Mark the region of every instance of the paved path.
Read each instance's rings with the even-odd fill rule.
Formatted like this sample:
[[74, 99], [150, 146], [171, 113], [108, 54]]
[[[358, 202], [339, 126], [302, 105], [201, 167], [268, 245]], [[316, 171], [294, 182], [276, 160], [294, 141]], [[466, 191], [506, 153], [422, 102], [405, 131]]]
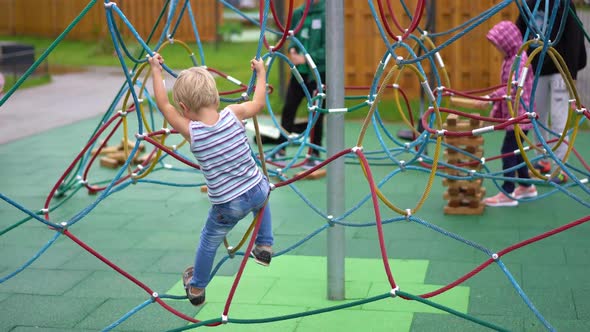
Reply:
[[[120, 68], [114, 67], [90, 67], [87, 71], [57, 75], [52, 75], [52, 83], [45, 85], [31, 88], [19, 89], [0, 108], [0, 144], [9, 142], [48, 130], [104, 114], [114, 99], [121, 86], [125, 81], [125, 77]], [[172, 88], [172, 83], [167, 85]], [[151, 85], [147, 88], [151, 91]]]

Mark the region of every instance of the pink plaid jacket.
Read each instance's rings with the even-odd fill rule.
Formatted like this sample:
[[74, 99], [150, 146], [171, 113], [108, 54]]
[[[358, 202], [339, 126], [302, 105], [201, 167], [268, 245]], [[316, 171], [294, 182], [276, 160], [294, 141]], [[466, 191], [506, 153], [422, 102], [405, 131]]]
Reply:
[[[512, 21], [501, 21], [490, 30], [487, 35], [487, 39], [503, 51], [505, 56], [502, 63], [501, 76], [501, 83], [506, 85], [496, 90], [489, 95], [493, 98], [502, 97], [507, 95], [507, 86], [510, 71], [516, 59], [518, 50], [523, 42], [523, 38], [517, 26]], [[530, 97], [534, 78], [534, 74], [529, 65], [529, 69], [523, 87], [523, 92], [517, 113], [517, 115], [522, 115], [527, 111], [523, 105], [529, 106], [531, 102]], [[507, 119], [511, 117], [506, 100], [494, 102], [491, 113], [491, 117]], [[528, 58], [526, 52], [522, 52], [520, 56], [519, 70], [514, 73], [513, 81], [517, 75], [519, 82], [522, 75], [524, 65]], [[512, 100], [515, 100], [516, 92], [518, 84], [513, 82], [511, 94]], [[522, 124], [521, 129], [526, 130], [531, 128], [533, 124]], [[509, 126], [505, 130], [514, 130], [513, 126]], [[531, 111], [535, 110], [534, 103]]]

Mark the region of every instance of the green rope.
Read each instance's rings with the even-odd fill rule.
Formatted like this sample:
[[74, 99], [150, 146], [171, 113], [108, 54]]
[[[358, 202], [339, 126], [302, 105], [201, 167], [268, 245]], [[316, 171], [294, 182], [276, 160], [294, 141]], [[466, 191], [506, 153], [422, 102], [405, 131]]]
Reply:
[[574, 18], [579, 26], [583, 32], [587, 40], [590, 41], [590, 37], [587, 33], [585, 29], [583, 28], [583, 24], [579, 18], [576, 12], [574, 11], [573, 6], [570, 6], [569, 9], [570, 13]]
[[183, 331], [194, 328], [200, 327], [206, 325], [217, 323], [221, 322], [221, 318], [217, 318], [213, 319], [201, 321], [198, 323], [192, 324], [178, 328], [166, 331], [168, 332], [172, 332]]
[[409, 299], [423, 303], [441, 310], [445, 311], [454, 315], [473, 322], [486, 327], [493, 329], [497, 331], [510, 331], [506, 329], [493, 324], [463, 313], [428, 300], [399, 290], [395, 293], [398, 295]]
[[5, 102], [22, 84], [31, 74], [45, 59], [61, 41], [79, 22], [95, 4], [97, 0], [91, 0], [81, 13], [77, 16], [49, 47], [33, 64], [6, 94], [0, 101], [0, 106], [2, 106]]

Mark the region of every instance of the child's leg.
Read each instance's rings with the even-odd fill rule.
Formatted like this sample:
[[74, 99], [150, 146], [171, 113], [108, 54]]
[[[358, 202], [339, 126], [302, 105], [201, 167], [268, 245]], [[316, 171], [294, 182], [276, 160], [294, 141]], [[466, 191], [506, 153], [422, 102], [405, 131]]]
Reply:
[[193, 286], [199, 288], [205, 288], [209, 282], [213, 263], [218, 248], [225, 236], [233, 227], [237, 221], [231, 220], [220, 220], [220, 211], [215, 204], [210, 210], [206, 224], [202, 230], [199, 245], [196, 254], [194, 266], [194, 273], [193, 278], [190, 283]]
[[[258, 245], [267, 246], [271, 246], [274, 244], [274, 240], [272, 230], [271, 211], [270, 206], [270, 202], [267, 202], [263, 212], [262, 218], [260, 222], [261, 223], [255, 242]], [[265, 201], [268, 195], [269, 189], [269, 185], [267, 180], [263, 179], [258, 185], [258, 190], [254, 194], [252, 198], [256, 205], [256, 206], [252, 212], [254, 217], [255, 217], [262, 208]]]
[[[264, 209], [263, 213], [260, 227], [255, 242], [257, 245], [266, 246], [272, 246], [274, 243], [272, 228], [271, 216], [270, 203], [267, 203]], [[253, 211], [253, 214], [256, 215], [259, 211]]]
[[[501, 153], [504, 154], [512, 152], [518, 148], [516, 141], [515, 135], [514, 131], [510, 130], [506, 132], [501, 150]], [[509, 155], [502, 158], [502, 163], [504, 172], [504, 176], [508, 178], [514, 178], [516, 173], [514, 170], [510, 171], [505, 171], [517, 165], [517, 159], [515, 155]], [[507, 193], [511, 193], [515, 190], [515, 185], [513, 181], [505, 180], [502, 187]]]

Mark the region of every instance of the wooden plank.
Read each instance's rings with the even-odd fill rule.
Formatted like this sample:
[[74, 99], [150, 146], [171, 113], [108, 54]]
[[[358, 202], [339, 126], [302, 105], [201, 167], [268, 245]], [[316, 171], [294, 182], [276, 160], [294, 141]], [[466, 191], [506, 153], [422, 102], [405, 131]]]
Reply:
[[114, 169], [118, 168], [119, 166], [120, 165], [118, 160], [108, 157], [105, 156], [100, 158], [100, 166], [101, 166]]
[[482, 189], [470, 192], [466, 192], [452, 193], [451, 189], [448, 189], [443, 195], [443, 199], [449, 201], [454, 201], [465, 202], [466, 204], [470, 204], [474, 201], [476, 201], [478, 206], [486, 193], [485, 188], [480, 188]]
[[473, 181], [467, 180], [461, 180], [443, 179], [443, 186], [455, 186], [463, 188], [477, 188], [481, 186], [483, 181], [481, 180], [483, 179], [478, 179]]
[[482, 136], [475, 136], [459, 137], [455, 137], [445, 136], [444, 139], [445, 143], [455, 146], [480, 146], [484, 144], [484, 137]]
[[454, 215], [479, 215], [483, 214], [485, 207], [484, 203], [482, 204], [476, 208], [464, 207], [463, 206], [457, 207], [453, 207], [445, 206], [444, 208], [444, 212], [445, 214]]

